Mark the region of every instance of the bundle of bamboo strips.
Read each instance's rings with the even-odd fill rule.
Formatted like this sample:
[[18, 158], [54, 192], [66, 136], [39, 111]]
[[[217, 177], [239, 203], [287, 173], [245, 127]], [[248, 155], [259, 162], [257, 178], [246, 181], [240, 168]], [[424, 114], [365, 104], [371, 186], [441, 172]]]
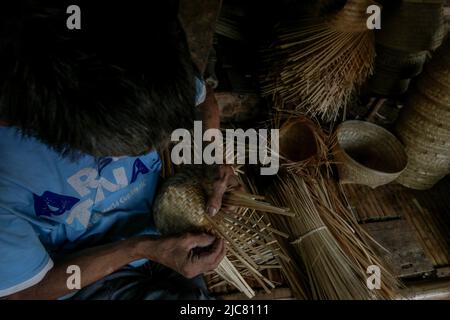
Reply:
[[367, 78], [372, 72], [375, 55], [374, 31], [368, 29], [366, 25], [367, 16], [366, 11], [368, 6], [373, 3], [369, 0], [348, 0], [346, 5], [336, 14], [329, 18], [313, 19], [307, 19], [284, 26], [279, 29], [279, 36], [274, 46], [262, 51], [264, 63], [267, 67], [262, 73], [263, 94], [267, 96], [276, 96], [277, 108], [292, 108], [299, 113], [306, 113], [313, 116], [320, 116], [323, 120], [330, 121], [336, 120], [341, 110], [346, 107], [355, 91]]
[[[292, 251], [292, 247], [288, 243], [287, 239], [289, 239], [289, 234], [279, 231], [273, 234], [278, 243], [280, 251], [284, 254], [276, 257], [281, 269], [283, 275], [293, 295], [296, 299], [305, 300], [310, 296], [307, 291], [307, 285], [305, 281], [307, 277], [301, 260], [295, 259], [296, 257]], [[246, 180], [242, 175], [241, 183], [254, 194], [259, 193], [254, 182], [249, 176], [245, 176]], [[261, 217], [265, 220], [266, 224], [273, 226], [273, 221], [277, 221], [277, 217], [274, 215], [271, 217], [265, 215]], [[284, 256], [287, 256], [291, 258], [285, 259]]]
[[[388, 299], [395, 298], [400, 286], [397, 280], [378, 257], [376, 250], [382, 249], [364, 230], [358, 223], [347, 203], [345, 196], [337, 182], [329, 177], [330, 169], [329, 152], [333, 142], [320, 128], [303, 118], [291, 119], [285, 123], [289, 126], [296, 125], [303, 126], [307, 123], [309, 129], [318, 133], [306, 135], [317, 141], [311, 141], [307, 144], [317, 146], [315, 154], [308, 154], [308, 158], [301, 155], [287, 159], [289, 166], [279, 174], [266, 191], [267, 197], [274, 205], [290, 208], [296, 217], [268, 216], [275, 228], [290, 235], [290, 245], [296, 255], [293, 259], [307, 276], [307, 281], [300, 282], [309, 299]], [[381, 290], [372, 291], [367, 288], [366, 281], [367, 277], [366, 270], [370, 265], [377, 265], [383, 271]], [[283, 137], [280, 133], [280, 153], [283, 154]]]
[[232, 285], [252, 299], [255, 293], [244, 278], [250, 278], [254, 280], [268, 292], [276, 286], [262, 274], [262, 270], [270, 268], [279, 268], [278, 259], [290, 260], [281, 250], [272, 234], [288, 236], [271, 227], [271, 223], [267, 223], [261, 218], [262, 213], [267, 213], [285, 215], [292, 215], [288, 210], [275, 207], [264, 201], [262, 197], [231, 190], [227, 192], [223, 200], [223, 205], [227, 207], [231, 206], [240, 208], [235, 213], [221, 210], [214, 217], [210, 217], [205, 210], [207, 189], [196, 170], [184, 170], [167, 180], [164, 184], [154, 203], [153, 212], [156, 226], [164, 234], [175, 234], [190, 231], [205, 231], [221, 237], [226, 241], [228, 248], [227, 255], [215, 271], [223, 280]]
[[291, 235], [291, 244], [304, 263], [308, 277], [308, 281], [312, 299], [370, 299], [371, 295], [360, 273], [343, 251], [322, 219], [313, 196], [304, 180], [294, 175], [287, 174], [279, 177], [269, 192], [271, 200], [276, 204], [288, 204], [296, 215], [295, 219], [278, 219], [278, 227]]
[[[391, 299], [397, 297], [397, 290], [400, 286], [396, 279], [377, 256], [374, 249], [374, 240], [360, 227], [340, 196], [334, 181], [319, 176], [314, 178], [304, 178], [294, 174], [285, 172], [279, 176], [267, 192], [269, 199], [276, 205], [289, 206], [296, 215], [296, 218], [284, 218], [280, 216], [271, 216], [274, 227], [290, 235], [290, 243], [302, 261], [308, 276], [308, 289], [312, 299]], [[366, 285], [367, 276], [366, 271], [370, 265], [377, 265], [382, 271], [382, 285], [380, 290], [370, 291]]]

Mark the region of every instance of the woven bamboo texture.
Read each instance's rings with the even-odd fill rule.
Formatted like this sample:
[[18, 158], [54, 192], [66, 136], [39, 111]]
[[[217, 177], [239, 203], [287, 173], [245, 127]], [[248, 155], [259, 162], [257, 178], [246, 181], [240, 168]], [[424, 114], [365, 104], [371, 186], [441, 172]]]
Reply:
[[[225, 195], [223, 201], [224, 205], [235, 206], [239, 208], [236, 213], [228, 212], [220, 210], [214, 217], [210, 217], [205, 210], [207, 196], [211, 189], [210, 182], [203, 182], [198, 171], [191, 168], [192, 170], [185, 169], [165, 181], [155, 200], [153, 211], [155, 224], [162, 234], [168, 235], [186, 232], [194, 232], [203, 231], [212, 233], [225, 239], [228, 246], [227, 254], [215, 271], [215, 274], [209, 277], [212, 286], [227, 283], [235, 287], [242, 292], [249, 298], [254, 297], [254, 291], [245, 279], [250, 279], [268, 292], [276, 286], [261, 272], [267, 269], [274, 269], [281, 268], [278, 259], [290, 259], [283, 254], [273, 234], [285, 235], [271, 227], [270, 223], [266, 223], [262, 213], [284, 214], [290, 215], [285, 209], [280, 209], [262, 201], [261, 197], [250, 195], [246, 193], [229, 191]], [[252, 207], [259, 209], [258, 214]]]
[[418, 81], [416, 90], [410, 95], [406, 107], [401, 116], [396, 127], [397, 134], [405, 145], [409, 160], [409, 164], [397, 181], [405, 186], [416, 189], [429, 189], [436, 183], [450, 172], [450, 63], [450, 37], [437, 52], [423, 74]]
[[385, 129], [369, 122], [357, 121], [348, 121], [341, 124], [336, 131], [336, 142], [334, 150], [334, 155], [339, 172], [339, 176], [341, 184], [349, 184], [349, 183], [366, 185], [374, 188], [391, 182], [398, 178], [407, 165], [407, 157], [403, 146], [392, 134]]
[[397, 9], [387, 10], [383, 14], [383, 27], [377, 34], [376, 42], [388, 48], [396, 49], [407, 52], [416, 52], [434, 50], [439, 47], [446, 33], [446, 22], [445, 24], [443, 1], [416, 2], [408, 1], [404, 1]]

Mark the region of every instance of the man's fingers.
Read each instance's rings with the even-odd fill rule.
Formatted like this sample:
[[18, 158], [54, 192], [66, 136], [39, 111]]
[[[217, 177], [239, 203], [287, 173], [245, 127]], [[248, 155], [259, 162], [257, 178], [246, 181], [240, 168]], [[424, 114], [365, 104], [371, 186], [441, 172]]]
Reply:
[[240, 190], [241, 186], [238, 179], [234, 174], [230, 173], [227, 177], [227, 188], [233, 190]]
[[212, 216], [214, 216], [218, 211], [221, 207], [222, 203], [222, 198], [228, 187], [226, 179], [221, 179], [213, 183], [213, 191], [207, 202], [207, 213]]
[[240, 184], [237, 178], [235, 179], [237, 184], [238, 185], [233, 186], [232, 189], [233, 191], [242, 192], [246, 192], [245, 188]]
[[213, 248], [210, 251], [206, 252], [200, 254], [200, 258], [199, 263], [201, 263], [208, 267], [210, 269], [214, 269], [220, 262], [225, 254], [226, 250], [226, 248], [225, 243], [223, 239], [217, 239], [217, 240], [214, 244]]
[[226, 248], [225, 243], [223, 239], [216, 239], [211, 249], [211, 250], [197, 254], [189, 258], [190, 262], [186, 266], [184, 270], [182, 270], [183, 275], [188, 278], [191, 278], [199, 274], [213, 270], [217, 267], [222, 260], [226, 253]]
[[188, 234], [187, 237], [187, 250], [191, 250], [198, 247], [207, 247], [211, 245], [216, 241], [216, 237], [213, 236], [208, 234], [202, 233], [204, 234]]
[[215, 269], [220, 263], [224, 257], [226, 253], [226, 246], [224, 241], [222, 241], [222, 243], [221, 248], [216, 257], [213, 261], [211, 267], [211, 269]]

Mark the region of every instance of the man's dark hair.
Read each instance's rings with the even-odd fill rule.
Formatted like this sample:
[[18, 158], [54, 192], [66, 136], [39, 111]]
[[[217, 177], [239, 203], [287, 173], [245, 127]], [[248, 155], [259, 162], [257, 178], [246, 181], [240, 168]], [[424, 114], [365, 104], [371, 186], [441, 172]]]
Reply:
[[[189, 128], [193, 125], [195, 104], [195, 71], [189, 53], [185, 36], [177, 19], [177, 3], [173, 1], [122, 1], [118, 4], [103, 0], [66, 1], [60, 0], [7, 0], [0, 3], [0, 120], [6, 121], [10, 125], [19, 127], [24, 134], [36, 137], [59, 152], [66, 154], [86, 153], [95, 156], [107, 156], [140, 155], [156, 148], [167, 139], [174, 128]], [[66, 26], [67, 6], [77, 4], [81, 9], [81, 30], [69, 30]]]

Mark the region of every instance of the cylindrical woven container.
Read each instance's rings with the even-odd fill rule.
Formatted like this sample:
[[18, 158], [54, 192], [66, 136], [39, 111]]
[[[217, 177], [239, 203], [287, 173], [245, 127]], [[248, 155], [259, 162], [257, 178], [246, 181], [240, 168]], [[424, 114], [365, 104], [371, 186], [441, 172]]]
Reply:
[[387, 73], [382, 70], [375, 70], [374, 76], [370, 79], [369, 83], [369, 87], [372, 92], [380, 95], [387, 96], [399, 96], [403, 94], [408, 90], [411, 80], [410, 78], [403, 79], [399, 76], [397, 74]]
[[361, 121], [346, 121], [337, 128], [336, 135], [336, 144], [333, 151], [339, 173], [340, 183], [345, 184], [359, 184], [366, 185], [373, 188], [390, 183], [396, 179], [403, 171], [406, 167], [408, 160], [404, 148], [394, 135], [385, 129], [372, 123]]
[[408, 1], [404, 1], [399, 7], [383, 11], [382, 29], [377, 32], [376, 37], [377, 43], [387, 47], [408, 52], [417, 52], [421, 51], [434, 50], [441, 44], [446, 32], [446, 25], [444, 15], [443, 1], [424, 1], [418, 2]]
[[383, 71], [382, 72], [395, 75], [402, 79], [412, 78], [418, 75], [423, 71], [423, 67], [428, 55], [428, 51], [411, 52], [407, 52], [378, 45], [377, 44], [376, 48], [375, 73]]
[[410, 95], [396, 127], [397, 134], [405, 145], [409, 160], [407, 168], [397, 180], [401, 184], [411, 188], [423, 190], [430, 188], [450, 172], [450, 64], [448, 60], [450, 56], [450, 38], [447, 38], [444, 44], [438, 51], [418, 81], [416, 90]]

